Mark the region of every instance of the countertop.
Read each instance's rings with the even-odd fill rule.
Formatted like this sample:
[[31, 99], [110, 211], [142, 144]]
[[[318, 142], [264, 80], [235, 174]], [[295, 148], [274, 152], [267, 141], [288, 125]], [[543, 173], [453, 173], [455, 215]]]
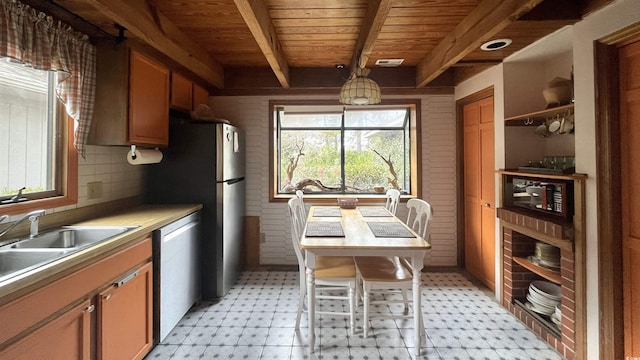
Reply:
[[83, 266], [118, 251], [125, 246], [143, 239], [153, 231], [201, 209], [202, 204], [187, 204], [183, 205], [144, 205], [123, 213], [113, 214], [81, 222], [66, 224], [70, 225], [99, 225], [122, 226], [139, 226], [125, 233], [42, 266], [30, 271], [6, 280], [0, 284], [0, 306], [14, 299], [37, 289], [65, 276]]

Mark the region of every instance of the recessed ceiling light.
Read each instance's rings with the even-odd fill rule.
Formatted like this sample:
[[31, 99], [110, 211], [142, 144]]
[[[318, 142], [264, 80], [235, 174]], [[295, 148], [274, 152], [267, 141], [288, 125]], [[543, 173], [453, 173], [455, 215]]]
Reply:
[[485, 51], [492, 51], [504, 48], [511, 44], [513, 40], [505, 38], [503, 39], [497, 39], [489, 41], [483, 44], [482, 44], [480, 48]]
[[388, 67], [392, 67], [399, 66], [405, 60], [403, 59], [377, 59], [375, 63], [376, 66]]

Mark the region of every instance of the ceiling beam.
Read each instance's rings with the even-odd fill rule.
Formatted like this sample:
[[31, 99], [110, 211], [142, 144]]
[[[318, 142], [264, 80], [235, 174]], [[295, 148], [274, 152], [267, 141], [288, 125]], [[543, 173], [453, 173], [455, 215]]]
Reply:
[[142, 41], [169, 57], [215, 87], [224, 88], [224, 71], [221, 65], [214, 60], [210, 55], [183, 33], [161, 13], [151, 6], [148, 1], [140, 0], [81, 0], [93, 6], [110, 19], [124, 27], [131, 33]]
[[279, 41], [265, 2], [261, 0], [234, 0], [234, 2], [244, 20], [247, 25], [278, 80], [283, 88], [287, 88], [290, 86], [289, 71], [289, 67]]
[[367, 10], [354, 50], [350, 67], [352, 74], [358, 66], [364, 68], [372, 51], [375, 42], [386, 19], [391, 8], [392, 2], [391, 0], [369, 0]]
[[475, 9], [458, 24], [454, 30], [450, 33], [418, 64], [416, 84], [419, 87], [425, 86], [448, 68], [479, 47], [484, 42], [490, 39], [510, 24], [542, 2], [542, 0], [482, 0]]

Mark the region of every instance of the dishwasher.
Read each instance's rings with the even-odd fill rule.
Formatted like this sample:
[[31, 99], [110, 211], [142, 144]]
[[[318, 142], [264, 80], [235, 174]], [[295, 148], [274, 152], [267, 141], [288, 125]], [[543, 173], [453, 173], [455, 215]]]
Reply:
[[173, 222], [153, 232], [154, 274], [154, 337], [158, 343], [165, 340], [169, 333], [200, 297], [199, 250], [200, 222], [200, 212], [196, 212]]

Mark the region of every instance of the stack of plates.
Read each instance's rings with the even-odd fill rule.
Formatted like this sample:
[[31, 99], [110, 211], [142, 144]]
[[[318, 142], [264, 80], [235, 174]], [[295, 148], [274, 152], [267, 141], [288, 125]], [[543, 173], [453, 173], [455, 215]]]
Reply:
[[547, 281], [536, 280], [531, 282], [527, 296], [528, 303], [526, 305], [529, 309], [538, 313], [549, 316], [553, 314], [556, 310], [556, 307], [561, 303], [561, 287], [555, 284]]
[[550, 269], [557, 270], [560, 268], [560, 248], [541, 242], [536, 243], [535, 255], [529, 256], [528, 260], [536, 264]]

